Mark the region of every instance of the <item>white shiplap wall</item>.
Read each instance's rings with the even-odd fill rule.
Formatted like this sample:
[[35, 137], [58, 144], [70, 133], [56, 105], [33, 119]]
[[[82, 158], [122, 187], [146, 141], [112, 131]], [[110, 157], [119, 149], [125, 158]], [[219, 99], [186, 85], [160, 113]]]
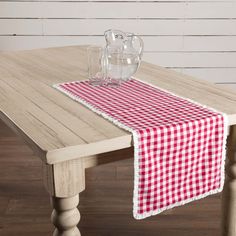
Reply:
[[188, 74], [217, 83], [221, 83], [232, 84], [236, 83], [236, 0], [231, 1], [203, 0], [142, 0], [138, 1], [130, 0], [118, 0], [114, 1], [110, 0], [81, 1], [77, 0], [35, 0], [19, 1], [0, 1], [0, 50], [14, 50], [78, 44], [104, 43], [103, 33], [106, 29], [115, 28], [138, 33], [143, 37], [145, 44], [145, 48], [144, 59], [161, 65], [167, 67], [182, 71]]

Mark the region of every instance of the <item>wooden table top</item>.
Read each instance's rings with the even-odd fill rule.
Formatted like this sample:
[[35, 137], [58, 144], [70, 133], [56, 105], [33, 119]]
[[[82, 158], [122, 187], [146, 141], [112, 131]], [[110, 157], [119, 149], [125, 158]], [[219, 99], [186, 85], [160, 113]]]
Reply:
[[[83, 80], [87, 78], [87, 69], [86, 46], [72, 46], [64, 47], [12, 52], [4, 52], [0, 53], [0, 118], [27, 141], [42, 159], [47, 163], [52, 164], [63, 161], [125, 148], [132, 146], [132, 138], [131, 134], [117, 127], [88, 109], [53, 88], [52, 85], [56, 83], [79, 80]], [[211, 84], [158, 66], [143, 62], [136, 76], [136, 77], [181, 96], [188, 98], [200, 103], [216, 109], [228, 115], [230, 125], [236, 124], [236, 93], [228, 89], [223, 89]]]

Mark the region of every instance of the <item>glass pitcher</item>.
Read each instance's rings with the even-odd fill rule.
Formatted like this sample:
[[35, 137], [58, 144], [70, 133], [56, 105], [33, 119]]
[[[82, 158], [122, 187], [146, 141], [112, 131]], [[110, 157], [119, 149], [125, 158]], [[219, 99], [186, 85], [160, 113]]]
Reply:
[[[110, 76], [114, 78], [120, 77], [121, 80], [125, 81], [135, 74], [140, 64], [143, 51], [143, 47], [144, 45], [142, 39], [138, 36], [132, 33], [126, 33], [119, 30], [113, 30], [111, 29], [104, 32], [106, 41], [105, 56], [105, 63], [106, 73]], [[119, 58], [119, 60], [116, 59]]]

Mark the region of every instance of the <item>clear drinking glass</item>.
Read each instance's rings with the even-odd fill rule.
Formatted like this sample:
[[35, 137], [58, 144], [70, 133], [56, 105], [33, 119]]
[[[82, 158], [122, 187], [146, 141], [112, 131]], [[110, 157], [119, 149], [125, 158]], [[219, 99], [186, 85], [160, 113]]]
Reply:
[[98, 46], [90, 46], [87, 48], [88, 62], [88, 71], [89, 83], [94, 86], [102, 86], [104, 81], [104, 77], [103, 64], [104, 49], [102, 47]]
[[109, 87], [119, 87], [122, 81], [122, 63], [123, 53], [122, 49], [115, 47], [117, 48], [108, 47], [105, 51], [106, 58], [105, 69], [106, 67], [105, 74], [105, 85]]

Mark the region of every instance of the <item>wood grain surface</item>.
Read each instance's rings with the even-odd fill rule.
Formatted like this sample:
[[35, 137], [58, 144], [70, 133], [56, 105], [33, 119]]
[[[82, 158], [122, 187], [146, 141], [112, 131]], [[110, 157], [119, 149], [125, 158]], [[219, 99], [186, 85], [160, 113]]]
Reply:
[[[86, 47], [76, 46], [68, 47], [0, 53], [0, 117], [20, 135], [24, 138], [42, 159], [47, 163], [52, 164], [64, 161], [126, 148], [132, 146], [132, 139], [131, 134], [124, 131], [94, 113], [80, 104], [67, 97], [53, 88], [52, 85], [57, 83], [69, 81], [82, 80], [87, 78]], [[236, 92], [220, 88], [212, 84], [194, 79], [188, 76], [153, 65], [143, 62], [136, 76], [145, 81], [179, 95], [224, 112], [228, 115], [230, 124], [236, 124]]]

